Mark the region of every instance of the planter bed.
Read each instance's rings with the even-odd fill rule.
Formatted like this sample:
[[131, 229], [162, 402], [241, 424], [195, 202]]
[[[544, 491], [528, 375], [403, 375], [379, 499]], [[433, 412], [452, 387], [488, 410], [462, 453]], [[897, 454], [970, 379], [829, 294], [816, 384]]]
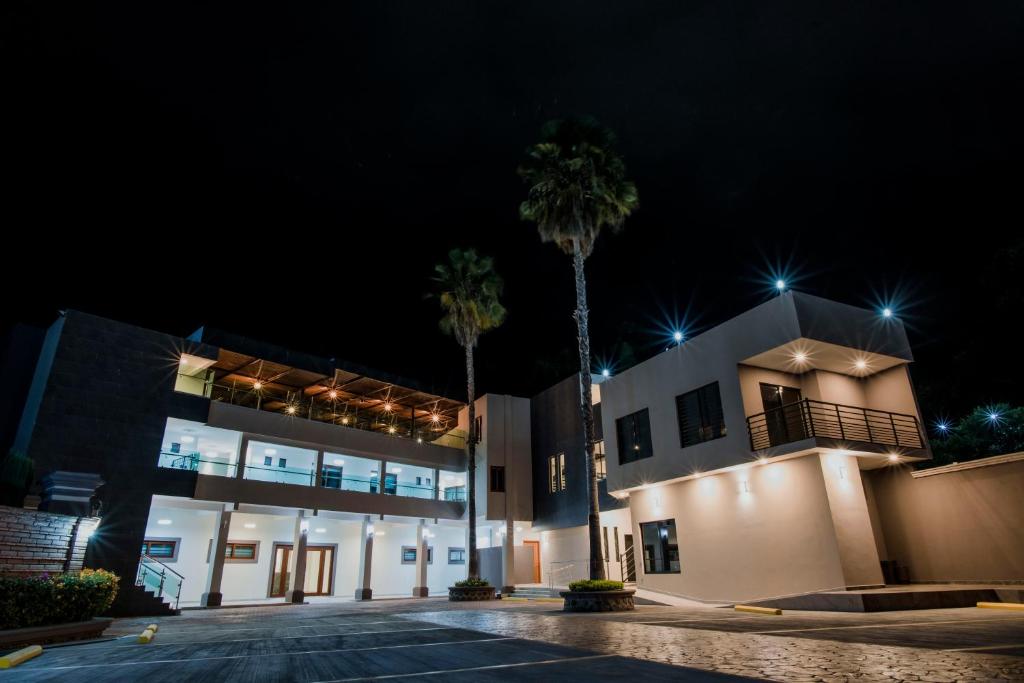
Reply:
[[495, 599], [495, 586], [465, 586], [459, 587], [453, 586], [449, 588], [449, 601], [482, 601]]
[[37, 644], [41, 645], [45, 644], [98, 638], [111, 624], [113, 618], [97, 617], [87, 621], [5, 630], [0, 631], [0, 649], [13, 649], [17, 647]]
[[559, 593], [564, 600], [563, 610], [569, 612], [594, 612], [627, 611], [634, 609], [634, 598], [635, 590], [627, 589], [598, 591], [564, 591]]

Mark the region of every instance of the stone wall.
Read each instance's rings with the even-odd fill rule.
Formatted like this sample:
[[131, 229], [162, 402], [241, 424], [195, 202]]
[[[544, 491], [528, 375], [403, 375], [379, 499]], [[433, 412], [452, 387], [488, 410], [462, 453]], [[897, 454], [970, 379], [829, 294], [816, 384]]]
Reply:
[[99, 520], [94, 518], [73, 516], [0, 506], [0, 574], [13, 574], [28, 575], [82, 570], [88, 538]]

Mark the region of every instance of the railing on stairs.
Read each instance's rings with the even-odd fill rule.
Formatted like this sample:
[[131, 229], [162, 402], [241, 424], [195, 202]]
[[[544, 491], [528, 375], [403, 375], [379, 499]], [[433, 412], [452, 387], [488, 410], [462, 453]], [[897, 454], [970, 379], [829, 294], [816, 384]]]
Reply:
[[[587, 559], [552, 562], [549, 566], [548, 583], [549, 589], [553, 590], [557, 587], [567, 586], [572, 581], [590, 579], [590, 561]], [[605, 574], [608, 579], [626, 581], [624, 572], [618, 577], [614, 576], [613, 568], [623, 569], [622, 560], [626, 555], [621, 555], [619, 562], [604, 560], [605, 566]]]
[[620, 555], [619, 559], [620, 575], [622, 581], [626, 583], [631, 583], [636, 581], [635, 556], [633, 552], [627, 552]]
[[173, 608], [177, 609], [184, 580], [183, 576], [161, 562], [143, 553], [140, 557], [140, 562], [135, 584], [153, 593], [159, 598], [169, 601], [173, 601]]

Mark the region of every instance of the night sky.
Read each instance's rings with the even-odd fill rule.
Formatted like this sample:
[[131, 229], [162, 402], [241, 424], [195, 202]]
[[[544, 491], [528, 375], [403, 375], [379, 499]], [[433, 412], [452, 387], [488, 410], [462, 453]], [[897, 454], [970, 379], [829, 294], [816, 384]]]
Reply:
[[494, 256], [506, 283], [507, 324], [481, 340], [478, 391], [531, 395], [574, 371], [575, 354], [571, 262], [516, 215], [525, 191], [514, 169], [545, 120], [590, 114], [614, 129], [642, 205], [621, 234], [603, 236], [588, 266], [595, 360], [621, 369], [663, 349], [675, 324], [695, 334], [766, 299], [777, 271], [803, 291], [869, 307], [890, 301], [911, 332], [918, 360], [913, 369], [927, 418], [956, 415], [981, 402], [1021, 402], [1020, 319], [1024, 308], [1021, 204], [1024, 140], [1024, 11], [1020, 2], [821, 3], [817, 2], [360, 2], [186, 7], [183, 3], [46, 3], [16, 0], [4, 9], [4, 204], [7, 266], [1, 323], [49, 324], [58, 309], [76, 308], [181, 335], [205, 324], [416, 378], [458, 399], [465, 395], [461, 349], [437, 330], [437, 303], [424, 299], [433, 265], [453, 246], [473, 246]]

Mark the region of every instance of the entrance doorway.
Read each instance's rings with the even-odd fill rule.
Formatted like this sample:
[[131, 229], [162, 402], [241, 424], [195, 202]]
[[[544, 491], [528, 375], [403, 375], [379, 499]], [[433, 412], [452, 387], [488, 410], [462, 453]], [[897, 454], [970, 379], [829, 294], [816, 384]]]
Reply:
[[622, 558], [622, 565], [623, 569], [622, 573], [624, 582], [636, 582], [635, 562], [633, 548], [633, 534], [624, 534], [624, 540], [625, 552]]
[[[333, 582], [335, 545], [308, 545], [306, 553], [306, 572], [303, 590], [306, 596], [330, 595], [333, 593]], [[271, 580], [270, 597], [284, 597], [290, 580], [289, 568], [293, 546], [289, 544], [275, 544], [275, 549]]]
[[760, 388], [770, 443], [773, 446], [800, 440], [806, 438], [806, 434], [800, 390], [795, 388], [761, 383]]
[[533, 546], [533, 583], [541, 583], [541, 578], [540, 546], [540, 541], [523, 540], [523, 546]]

